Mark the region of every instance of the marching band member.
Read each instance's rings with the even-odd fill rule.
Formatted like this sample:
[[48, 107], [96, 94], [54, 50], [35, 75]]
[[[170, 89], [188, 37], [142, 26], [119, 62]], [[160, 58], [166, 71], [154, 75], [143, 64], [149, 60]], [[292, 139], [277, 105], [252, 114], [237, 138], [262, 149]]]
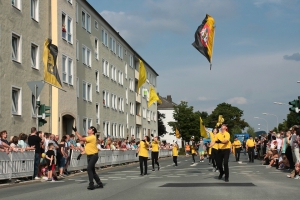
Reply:
[[176, 141], [173, 145], [172, 152], [173, 157], [173, 161], [175, 165], [175, 166], [179, 166], [177, 164], [178, 150], [178, 145]]
[[158, 171], [160, 169], [159, 162], [158, 164], [159, 150], [159, 143], [158, 138], [156, 135], [154, 138], [154, 142], [153, 140], [151, 144], [152, 150], [151, 154], [152, 164], [152, 171], [155, 171], [155, 165], [156, 163], [158, 167]]
[[[147, 168], [148, 152], [150, 138], [147, 136], [145, 136], [143, 141], [142, 139], [141, 142], [140, 140], [138, 151], [139, 159], [141, 176], [146, 175], [147, 175]], [[144, 165], [145, 171], [143, 171], [143, 163]]]

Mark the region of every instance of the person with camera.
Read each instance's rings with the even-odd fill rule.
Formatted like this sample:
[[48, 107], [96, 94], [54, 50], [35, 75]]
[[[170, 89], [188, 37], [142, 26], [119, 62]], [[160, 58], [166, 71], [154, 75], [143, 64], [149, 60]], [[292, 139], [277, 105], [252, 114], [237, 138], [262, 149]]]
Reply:
[[[93, 126], [92, 126], [88, 129], [87, 134], [89, 136], [85, 137], [81, 136], [77, 131], [77, 127], [73, 127], [73, 131], [74, 131], [79, 140], [85, 142], [85, 152], [87, 156], [87, 163], [88, 161], [87, 171], [89, 179], [89, 185], [86, 189], [93, 190], [96, 188], [103, 188], [103, 184], [95, 171], [95, 165], [97, 161], [99, 156], [98, 155], [97, 140], [95, 135], [97, 132], [96, 128]], [[94, 183], [94, 178], [97, 184], [95, 187]]]
[[[147, 175], [147, 165], [148, 155], [148, 151], [150, 139], [148, 136], [145, 136], [144, 139], [139, 142], [138, 153], [139, 157], [140, 169], [141, 174], [140, 174], [141, 176], [146, 175]], [[145, 170], [143, 170], [143, 163], [144, 165]]]

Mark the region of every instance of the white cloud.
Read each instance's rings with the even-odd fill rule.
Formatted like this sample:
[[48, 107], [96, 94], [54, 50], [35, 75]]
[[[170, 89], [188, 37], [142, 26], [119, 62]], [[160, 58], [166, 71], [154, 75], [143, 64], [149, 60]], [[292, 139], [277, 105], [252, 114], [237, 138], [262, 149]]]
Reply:
[[204, 97], [198, 97], [198, 100], [201, 101], [206, 101], [215, 100], [212, 98], [206, 97], [202, 96]]
[[240, 105], [247, 104], [247, 99], [243, 97], [233, 97], [235, 98], [228, 99], [227, 102], [231, 104], [236, 104]]
[[104, 19], [108, 21], [120, 34], [130, 44], [134, 47], [139, 46], [143, 46], [148, 43], [151, 38], [157, 34], [161, 36], [162, 33], [172, 32], [178, 34], [183, 34], [189, 31], [188, 23], [195, 22], [198, 26], [204, 18], [206, 13], [208, 13], [214, 17], [223, 19], [228, 17], [234, 15], [236, 9], [233, 0], [217, 0], [213, 2], [212, 1], [200, 0], [196, 1], [192, 0], [186, 0], [183, 5], [182, 0], [163, 0], [159, 1], [149, 0], [145, 2], [145, 9], [141, 8], [141, 11], [127, 12], [116, 12], [105, 10], [100, 12]]

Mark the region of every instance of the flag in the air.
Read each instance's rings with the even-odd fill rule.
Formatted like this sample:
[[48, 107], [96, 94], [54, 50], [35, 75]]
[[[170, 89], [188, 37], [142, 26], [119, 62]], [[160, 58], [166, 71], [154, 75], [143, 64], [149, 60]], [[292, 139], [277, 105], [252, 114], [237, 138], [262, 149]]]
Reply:
[[204, 138], [209, 138], [209, 137], [206, 132], [205, 128], [203, 124], [202, 118], [200, 116], [200, 136]]
[[218, 117], [218, 121], [216, 125], [217, 128], [218, 126], [219, 128], [220, 124], [221, 126], [224, 121], [224, 119], [222, 115], [219, 115]]
[[59, 88], [62, 88], [62, 84], [58, 73], [57, 64], [58, 47], [56, 45], [52, 44], [52, 40], [50, 39], [46, 39], [44, 43], [43, 61], [44, 65], [44, 81], [55, 86]]
[[214, 34], [215, 30], [214, 23], [214, 19], [210, 15], [206, 14], [206, 16], [202, 23], [197, 29], [195, 33], [195, 41], [192, 45], [202, 54], [206, 57], [210, 64], [212, 64], [213, 49], [214, 41]]
[[147, 76], [145, 67], [143, 61], [139, 59], [139, 74], [138, 87], [138, 91], [139, 89], [146, 81]]
[[159, 98], [154, 88], [151, 86], [150, 89], [150, 95], [148, 103], [148, 107], [150, 107], [153, 103], [157, 101], [157, 102], [162, 103], [162, 102]]
[[175, 135], [178, 140], [181, 136], [177, 128], [176, 126], [176, 128]]

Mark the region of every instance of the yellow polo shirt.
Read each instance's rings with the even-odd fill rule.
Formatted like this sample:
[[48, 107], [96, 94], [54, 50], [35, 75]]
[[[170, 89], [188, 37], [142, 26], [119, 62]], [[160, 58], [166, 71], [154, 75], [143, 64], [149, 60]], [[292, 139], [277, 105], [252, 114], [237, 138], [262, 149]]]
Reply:
[[96, 136], [94, 135], [89, 136], [85, 137], [86, 140], [85, 151], [87, 155], [90, 155], [98, 153], [97, 143], [96, 140]]
[[144, 141], [140, 141], [139, 148], [139, 156], [146, 157], [150, 156], [148, 154], [148, 149], [146, 145], [146, 144], [150, 144], [147, 142], [145, 143]]
[[236, 148], [240, 148], [241, 146], [241, 142], [239, 140], [235, 140], [233, 143], [233, 146]]
[[256, 143], [255, 142], [253, 139], [248, 139], [246, 143], [247, 147], [254, 147]]
[[230, 135], [226, 130], [224, 133], [220, 132], [216, 135], [216, 141], [218, 140], [223, 141], [227, 140], [228, 142], [227, 144], [219, 143], [218, 145], [218, 149], [229, 149], [231, 148]]
[[178, 156], [178, 148], [175, 144], [175, 146], [173, 146], [172, 151], [173, 156]]
[[158, 152], [159, 150], [159, 142], [157, 141], [153, 141], [152, 144], [152, 152]]
[[[217, 133], [216, 136], [214, 133], [210, 132], [210, 136], [211, 142], [212, 142], [216, 141], [216, 137]], [[218, 144], [216, 143], [211, 147], [213, 148], [217, 150], [218, 150]]]

